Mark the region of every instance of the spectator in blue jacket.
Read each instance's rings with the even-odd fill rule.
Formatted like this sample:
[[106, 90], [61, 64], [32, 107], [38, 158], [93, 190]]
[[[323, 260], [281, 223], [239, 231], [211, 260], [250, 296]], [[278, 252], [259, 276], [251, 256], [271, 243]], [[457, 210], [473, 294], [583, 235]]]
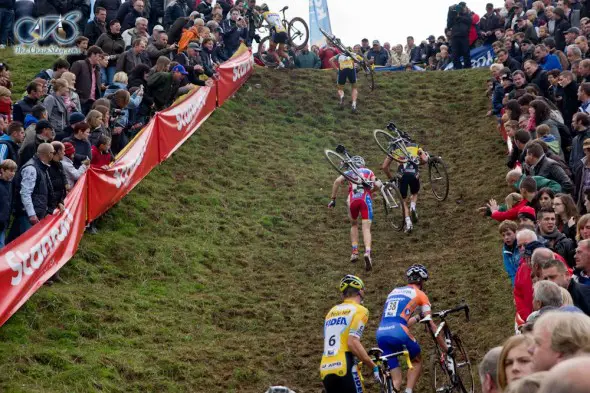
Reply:
[[373, 46], [366, 54], [366, 58], [373, 64], [377, 66], [385, 66], [389, 59], [389, 52], [381, 46], [379, 40], [373, 40]]
[[503, 260], [504, 268], [510, 279], [513, 287], [514, 285], [515, 277], [519, 266], [520, 258], [520, 253], [516, 239], [516, 234], [518, 227], [517, 222], [506, 220], [499, 225], [499, 231], [503, 241]]

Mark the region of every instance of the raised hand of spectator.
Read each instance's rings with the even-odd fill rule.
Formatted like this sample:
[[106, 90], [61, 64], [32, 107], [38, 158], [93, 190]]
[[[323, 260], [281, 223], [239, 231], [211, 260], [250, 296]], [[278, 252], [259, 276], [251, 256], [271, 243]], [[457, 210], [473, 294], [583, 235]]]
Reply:
[[499, 207], [496, 200], [494, 199], [490, 199], [487, 205], [488, 208], [493, 212], [499, 210]]

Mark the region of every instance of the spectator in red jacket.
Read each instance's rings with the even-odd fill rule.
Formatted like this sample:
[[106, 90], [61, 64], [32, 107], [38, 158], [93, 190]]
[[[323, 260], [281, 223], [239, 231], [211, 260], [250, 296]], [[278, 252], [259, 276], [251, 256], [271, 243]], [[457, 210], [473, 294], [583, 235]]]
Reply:
[[480, 17], [476, 14], [473, 11], [471, 15], [472, 19], [472, 22], [471, 27], [469, 33], [469, 43], [470, 47], [473, 47], [474, 43], [478, 40], [478, 35], [476, 26], [480, 21]]
[[0, 86], [0, 114], [5, 116], [8, 123], [12, 123], [12, 107], [11, 92], [7, 87]]
[[[499, 206], [494, 199], [490, 200], [487, 207], [492, 218], [498, 221], [510, 220], [517, 221], [521, 209], [525, 207], [530, 206], [537, 192], [537, 187], [534, 178], [527, 176], [521, 182], [519, 190], [523, 198], [520, 202], [516, 203], [513, 207], [503, 212], [499, 211]], [[533, 208], [533, 212], [532, 216], [535, 217], [536, 214]]]
[[111, 138], [103, 134], [98, 139], [97, 143], [92, 146], [92, 154], [91, 167], [98, 167], [102, 169], [108, 169], [109, 166], [113, 159], [113, 157], [110, 149], [111, 147]]
[[319, 56], [321, 60], [321, 68], [324, 69], [329, 69], [333, 68], [333, 64], [329, 60], [340, 53], [337, 48], [333, 47], [329, 44], [324, 47], [320, 49]]

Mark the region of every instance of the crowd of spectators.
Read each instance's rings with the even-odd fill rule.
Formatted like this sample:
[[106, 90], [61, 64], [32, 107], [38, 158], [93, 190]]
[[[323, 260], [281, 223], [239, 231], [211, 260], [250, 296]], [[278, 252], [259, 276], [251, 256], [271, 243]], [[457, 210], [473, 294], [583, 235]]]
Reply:
[[[214, 6], [211, 0], [192, 2], [178, 0], [168, 3], [143, 0], [130, 0], [121, 4], [118, 0], [97, 0], [94, 6], [94, 18], [80, 27], [83, 32], [75, 41], [78, 53], [57, 58], [51, 68], [42, 70], [25, 86], [12, 86], [10, 64], [0, 61], [0, 248], [28, 230], [46, 216], [63, 211], [65, 197], [85, 171], [92, 166], [105, 169], [157, 111], [163, 110], [196, 86], [212, 85], [219, 65], [231, 57], [242, 42], [251, 44], [246, 20], [256, 5], [256, 0], [238, 1], [218, 0]], [[29, 11], [36, 15], [43, 9], [43, 15], [62, 12], [57, 3], [37, 0]], [[14, 88], [26, 90], [21, 98], [12, 102]], [[0, 30], [6, 28], [2, 14], [4, 3], [0, 1]], [[0, 42], [10, 44], [10, 34], [0, 34]], [[19, 2], [12, 2], [10, 11], [18, 13]], [[93, 233], [97, 229], [92, 226], [87, 229]]]
[[488, 83], [489, 112], [508, 144], [506, 184], [510, 189], [501, 204], [492, 198], [479, 211], [499, 223], [499, 233], [502, 240], [503, 266], [511, 283], [515, 310], [516, 334], [488, 352], [481, 363], [479, 370], [483, 392], [582, 392], [588, 389], [589, 377], [581, 371], [590, 364], [590, 223], [590, 54], [588, 44], [590, 36], [589, 9], [585, 1], [560, 0], [553, 2], [549, 0], [520, 3], [507, 0], [501, 10], [489, 5], [479, 24], [485, 43], [492, 45], [497, 58], [490, 68], [491, 77]]

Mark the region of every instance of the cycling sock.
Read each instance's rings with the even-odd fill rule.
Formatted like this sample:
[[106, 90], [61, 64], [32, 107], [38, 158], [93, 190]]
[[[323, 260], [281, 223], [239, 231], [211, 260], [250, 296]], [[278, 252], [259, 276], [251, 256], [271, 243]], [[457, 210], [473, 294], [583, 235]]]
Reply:
[[405, 393], [413, 393], [413, 389], [409, 388], [406, 388]]
[[356, 108], [356, 101], [353, 101], [352, 103], [352, 107], [355, 108]]
[[411, 202], [410, 205], [410, 209], [412, 210], [416, 210], [416, 204], [415, 202]]
[[356, 254], [358, 254], [358, 243], [353, 243], [352, 246], [352, 252]]
[[412, 225], [412, 222], [410, 217], [406, 217], [405, 220], [408, 225]]
[[344, 98], [344, 92], [342, 91], [343, 92], [338, 92], [340, 100], [342, 101]]
[[365, 251], [365, 255], [370, 255], [371, 253], [371, 249], [366, 249]]

